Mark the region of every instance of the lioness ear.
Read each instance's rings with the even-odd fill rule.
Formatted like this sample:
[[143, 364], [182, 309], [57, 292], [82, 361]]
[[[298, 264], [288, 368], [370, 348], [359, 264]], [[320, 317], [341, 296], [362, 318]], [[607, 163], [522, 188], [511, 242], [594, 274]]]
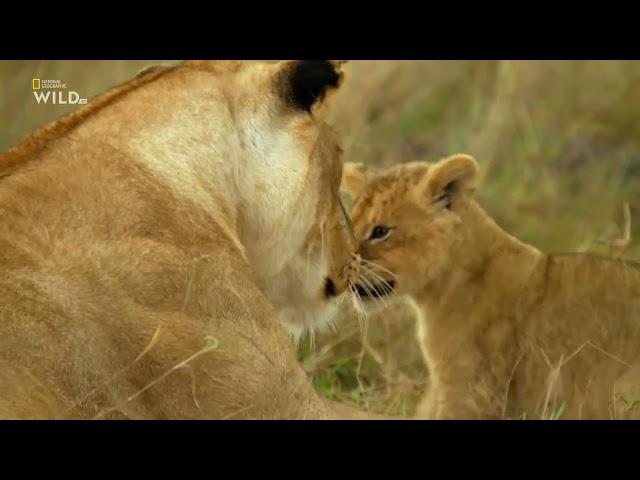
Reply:
[[339, 87], [343, 78], [343, 73], [341, 67], [346, 61], [313, 60], [282, 61], [276, 80], [279, 91], [283, 99], [287, 104], [295, 109], [310, 112], [315, 105], [321, 103], [328, 91]]
[[366, 168], [364, 164], [360, 163], [352, 163], [344, 163], [340, 189], [349, 196], [353, 198], [357, 197], [362, 190], [366, 182]]
[[479, 168], [475, 159], [469, 155], [461, 154], [456, 154], [440, 161], [430, 166], [423, 181], [418, 186], [418, 194], [422, 203], [426, 197], [429, 204], [441, 206], [450, 209], [458, 199], [473, 195], [477, 183]]

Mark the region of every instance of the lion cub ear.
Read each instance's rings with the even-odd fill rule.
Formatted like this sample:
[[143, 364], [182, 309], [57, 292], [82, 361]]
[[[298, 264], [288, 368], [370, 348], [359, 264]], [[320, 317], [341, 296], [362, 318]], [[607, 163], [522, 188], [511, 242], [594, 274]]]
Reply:
[[356, 198], [360, 194], [366, 183], [367, 179], [367, 169], [365, 165], [361, 163], [354, 163], [349, 162], [344, 163], [340, 190], [352, 199]]
[[276, 79], [276, 86], [286, 104], [294, 109], [311, 112], [314, 107], [322, 102], [328, 92], [339, 87], [344, 77], [342, 66], [346, 61], [340, 60], [333, 61], [325, 60], [298, 60], [281, 62]]
[[463, 154], [456, 154], [429, 166], [425, 178], [418, 184], [418, 194], [422, 203], [426, 197], [429, 204], [449, 209], [459, 200], [472, 196], [476, 189], [479, 171], [479, 165], [473, 157]]

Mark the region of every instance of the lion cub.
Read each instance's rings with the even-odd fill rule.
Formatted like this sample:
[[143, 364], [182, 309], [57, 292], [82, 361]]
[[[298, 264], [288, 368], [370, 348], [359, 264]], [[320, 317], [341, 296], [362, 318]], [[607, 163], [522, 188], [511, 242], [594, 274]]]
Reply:
[[361, 164], [346, 164], [342, 186], [354, 196], [353, 222], [368, 279], [364, 276], [356, 289], [367, 305], [381, 295], [408, 295], [417, 311], [419, 340], [430, 374], [431, 386], [417, 413], [420, 418], [484, 418], [640, 418], [640, 265], [631, 262], [617, 261], [585, 254], [548, 255], [508, 234], [495, 223], [474, 199], [479, 166], [471, 156], [458, 154], [432, 164], [419, 162], [402, 164], [377, 172], [367, 172]]

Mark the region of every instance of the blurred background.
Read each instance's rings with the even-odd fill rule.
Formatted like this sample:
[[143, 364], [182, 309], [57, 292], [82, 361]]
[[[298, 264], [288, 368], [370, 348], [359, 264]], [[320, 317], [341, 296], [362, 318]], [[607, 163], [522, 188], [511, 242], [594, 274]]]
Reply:
[[[342, 134], [346, 160], [381, 165], [418, 160], [435, 160], [458, 151], [471, 154], [480, 162], [483, 178], [477, 197], [486, 209], [505, 230], [547, 252], [592, 252], [640, 260], [640, 246], [634, 239], [640, 227], [640, 61], [353, 61], [346, 65], [347, 77], [342, 89], [331, 97], [330, 118]], [[400, 298], [385, 311], [370, 317], [362, 330], [354, 316], [347, 311], [334, 333], [303, 339], [298, 352], [303, 365], [322, 396], [358, 404], [377, 412], [411, 415], [428, 379], [414, 336], [415, 323], [411, 312]], [[79, 106], [37, 104], [32, 93], [32, 78], [59, 80], [89, 100], [101, 91], [126, 80], [153, 61], [0, 61], [0, 152], [11, 147], [32, 130]], [[623, 236], [624, 225], [630, 220], [631, 240], [625, 249], [612, 250], [611, 240]], [[625, 219], [625, 203], [630, 217]]]

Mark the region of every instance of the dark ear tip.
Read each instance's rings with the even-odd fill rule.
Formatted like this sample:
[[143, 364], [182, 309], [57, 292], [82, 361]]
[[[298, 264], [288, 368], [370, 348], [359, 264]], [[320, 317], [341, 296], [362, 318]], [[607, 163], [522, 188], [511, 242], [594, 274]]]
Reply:
[[338, 88], [343, 77], [342, 73], [338, 69], [340, 63], [326, 60], [302, 60], [293, 62], [292, 63], [289, 70], [286, 74], [286, 80], [285, 99], [295, 108], [310, 111], [314, 104], [323, 99], [328, 90]]

